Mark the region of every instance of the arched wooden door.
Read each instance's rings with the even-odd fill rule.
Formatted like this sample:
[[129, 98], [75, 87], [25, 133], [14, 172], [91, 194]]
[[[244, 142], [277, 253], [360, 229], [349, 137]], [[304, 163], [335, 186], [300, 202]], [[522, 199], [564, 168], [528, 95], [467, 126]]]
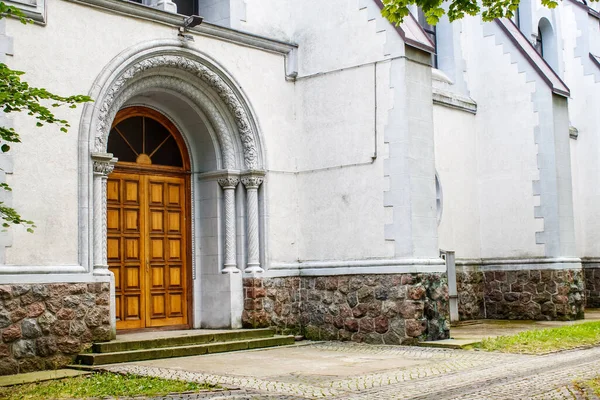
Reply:
[[190, 259], [190, 165], [184, 141], [174, 125], [160, 113], [144, 107], [130, 107], [119, 112], [114, 120], [108, 142], [108, 151], [118, 158], [114, 172], [108, 177], [107, 192], [107, 254], [109, 266], [115, 277], [117, 330], [163, 327], [189, 328], [190, 295]]

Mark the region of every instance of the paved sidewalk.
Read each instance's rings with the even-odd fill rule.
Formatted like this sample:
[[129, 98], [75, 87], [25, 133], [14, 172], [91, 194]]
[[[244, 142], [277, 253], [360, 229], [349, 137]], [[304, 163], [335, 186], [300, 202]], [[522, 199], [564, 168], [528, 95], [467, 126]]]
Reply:
[[234, 389], [226, 392], [200, 394], [174, 397], [184, 399], [310, 399], [316, 398], [349, 399], [573, 399], [585, 398], [571, 388], [573, 380], [590, 378], [600, 374], [600, 348], [571, 351], [542, 356], [502, 354], [473, 351], [328, 342], [281, 348], [142, 362], [109, 366], [105, 368], [117, 372], [127, 372], [193, 381], [206, 381]]

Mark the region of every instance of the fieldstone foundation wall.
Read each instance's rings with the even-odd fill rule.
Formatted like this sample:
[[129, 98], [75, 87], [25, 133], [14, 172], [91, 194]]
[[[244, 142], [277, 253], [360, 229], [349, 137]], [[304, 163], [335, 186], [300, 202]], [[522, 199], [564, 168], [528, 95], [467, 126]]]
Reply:
[[110, 339], [109, 302], [109, 283], [62, 283], [52, 284], [0, 285], [0, 375], [29, 372], [38, 370], [59, 368], [72, 362], [78, 353], [90, 347], [93, 341], [106, 341]]
[[316, 277], [244, 278], [245, 308], [243, 316], [243, 327], [276, 327], [281, 333], [299, 333], [312, 340], [336, 340], [386, 344], [397, 344], [414, 342], [418, 340], [435, 340], [449, 338], [448, 286], [445, 274], [399, 274], [395, 275], [363, 275]]
[[585, 291], [586, 307], [592, 308], [596, 308], [600, 307], [600, 263], [584, 263], [585, 285]]
[[485, 298], [486, 318], [491, 319], [519, 319], [542, 320], [572, 320], [584, 318], [584, 278], [582, 270], [522, 270], [520, 271], [488, 271], [484, 272], [485, 286]]
[[485, 290], [484, 276], [482, 272], [476, 268], [468, 267], [463, 267], [456, 270], [459, 315], [460, 320], [470, 320], [485, 319], [484, 288]]

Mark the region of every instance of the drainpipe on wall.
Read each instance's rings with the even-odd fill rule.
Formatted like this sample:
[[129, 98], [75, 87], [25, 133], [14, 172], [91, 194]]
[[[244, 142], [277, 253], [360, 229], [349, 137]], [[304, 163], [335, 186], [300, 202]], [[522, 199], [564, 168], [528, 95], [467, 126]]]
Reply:
[[457, 283], [456, 279], [456, 275], [455, 252], [453, 251], [440, 250], [440, 257], [445, 260], [447, 272], [448, 280], [449, 297], [450, 319], [451, 324], [459, 321], [458, 302]]

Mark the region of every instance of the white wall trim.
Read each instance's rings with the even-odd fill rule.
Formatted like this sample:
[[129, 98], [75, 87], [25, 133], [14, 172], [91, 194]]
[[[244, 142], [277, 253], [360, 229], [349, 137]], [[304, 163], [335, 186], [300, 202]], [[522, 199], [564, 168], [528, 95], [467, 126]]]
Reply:
[[33, 284], [42, 283], [46, 284], [57, 283], [85, 283], [106, 282], [110, 282], [111, 276], [99, 276], [91, 274], [71, 273], [57, 273], [54, 271], [50, 271], [50, 273], [43, 273], [33, 274], [31, 273], [0, 275], [0, 284], [4, 283], [17, 284]]
[[478, 113], [477, 112], [477, 103], [472, 99], [466, 96], [455, 93], [437, 88], [433, 86], [433, 104], [444, 106], [474, 114]]
[[383, 259], [361, 260], [343, 261], [345, 260], [333, 261], [311, 261], [295, 263], [272, 263], [264, 274], [264, 277], [305, 276], [325, 276], [348, 275], [371, 274], [390, 274], [413, 273], [442, 273], [446, 272], [445, 261], [439, 258], [433, 259]]
[[507, 271], [530, 270], [543, 270], [582, 269], [582, 260], [578, 258], [564, 257], [556, 258], [534, 258], [512, 259], [456, 259], [457, 270], [462, 271], [478, 270], [483, 272], [488, 271]]
[[54, 266], [28, 266], [6, 265], [2, 265], [0, 268], [0, 276], [5, 275], [15, 275], [38, 274], [59, 274], [82, 273], [88, 272], [84, 266], [78, 265]]
[[33, 0], [29, 1], [25, 0], [3, 0], [5, 4], [19, 8], [25, 15], [27, 17], [31, 19], [35, 22], [40, 24], [45, 25], [46, 21], [46, 0]]

